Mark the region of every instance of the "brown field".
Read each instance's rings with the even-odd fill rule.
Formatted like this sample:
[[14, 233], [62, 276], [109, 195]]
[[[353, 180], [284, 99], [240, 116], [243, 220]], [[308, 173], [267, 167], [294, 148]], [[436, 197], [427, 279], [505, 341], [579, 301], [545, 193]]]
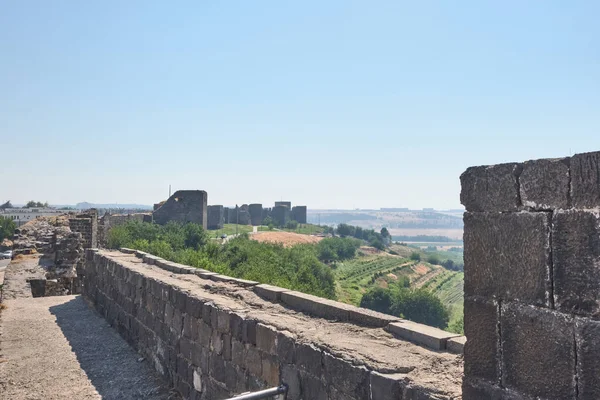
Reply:
[[310, 243], [308, 244], [317, 243], [324, 238], [320, 237], [289, 232], [278, 231], [268, 232], [258, 232], [250, 235], [250, 239], [262, 242], [275, 243], [279, 243], [286, 247], [290, 247], [299, 244], [303, 244]]

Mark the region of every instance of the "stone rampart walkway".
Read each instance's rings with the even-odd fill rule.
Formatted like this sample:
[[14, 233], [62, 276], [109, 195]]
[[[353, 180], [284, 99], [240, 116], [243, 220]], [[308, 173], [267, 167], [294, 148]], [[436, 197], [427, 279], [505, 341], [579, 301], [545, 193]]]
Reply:
[[163, 381], [157, 377], [152, 366], [144, 360], [94, 311], [86, 304], [81, 296], [58, 296], [54, 297], [5, 299], [4, 303], [6, 307], [0, 314], [0, 399], [23, 400], [46, 399], [144, 399], [157, 400], [178, 398], [170, 394]]

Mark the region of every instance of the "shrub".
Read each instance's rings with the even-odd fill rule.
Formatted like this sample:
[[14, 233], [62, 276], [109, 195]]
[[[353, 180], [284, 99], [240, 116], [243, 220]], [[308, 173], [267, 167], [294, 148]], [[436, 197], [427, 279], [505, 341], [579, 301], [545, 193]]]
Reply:
[[412, 252], [410, 256], [410, 259], [415, 261], [419, 261], [421, 260], [421, 256], [420, 253], [416, 252]]

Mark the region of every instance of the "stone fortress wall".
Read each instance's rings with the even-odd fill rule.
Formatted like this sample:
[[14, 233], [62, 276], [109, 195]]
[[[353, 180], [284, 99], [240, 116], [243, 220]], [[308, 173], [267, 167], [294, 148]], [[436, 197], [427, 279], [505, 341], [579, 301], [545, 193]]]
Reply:
[[464, 373], [463, 400], [496, 399], [600, 399], [600, 152], [575, 155], [561, 159], [548, 159], [469, 168], [461, 176], [462, 189], [461, 200], [467, 211], [464, 216], [465, 332], [468, 339], [464, 350]]
[[115, 329], [152, 363], [158, 372], [186, 399], [224, 399], [239, 393], [277, 386], [282, 383], [288, 385], [288, 399], [404, 400], [459, 399], [462, 372], [461, 357], [452, 352], [462, 352], [464, 338], [440, 330], [371, 311], [281, 288], [233, 278], [170, 262], [135, 250], [112, 251], [91, 249], [86, 252], [84, 294]]

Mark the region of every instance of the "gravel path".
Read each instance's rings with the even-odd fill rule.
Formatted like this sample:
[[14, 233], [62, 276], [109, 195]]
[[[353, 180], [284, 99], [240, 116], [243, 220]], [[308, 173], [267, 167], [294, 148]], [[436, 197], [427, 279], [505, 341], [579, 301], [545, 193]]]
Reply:
[[170, 393], [164, 382], [156, 374], [152, 366], [137, 353], [92, 309], [86, 304], [81, 296], [63, 296], [32, 298], [28, 284], [23, 280], [39, 272], [38, 259], [32, 259], [11, 263], [6, 271], [9, 289], [4, 301], [5, 309], [0, 312], [0, 399], [22, 400], [71, 399], [177, 399], [176, 395]]

